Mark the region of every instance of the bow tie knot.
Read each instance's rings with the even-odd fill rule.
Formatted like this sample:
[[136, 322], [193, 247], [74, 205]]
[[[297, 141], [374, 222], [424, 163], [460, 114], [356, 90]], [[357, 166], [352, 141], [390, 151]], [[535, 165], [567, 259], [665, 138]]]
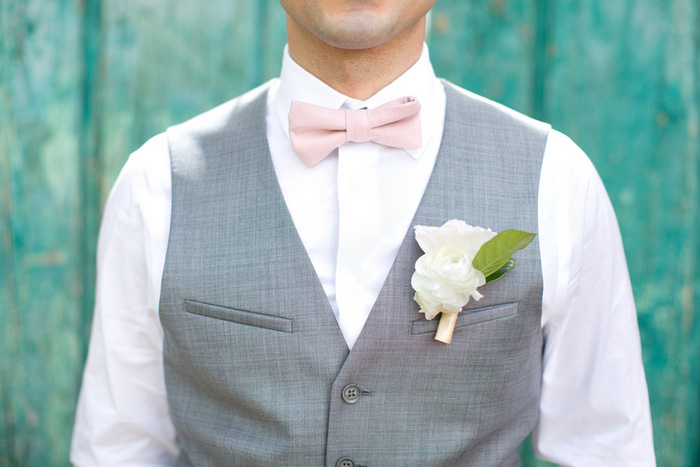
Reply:
[[370, 114], [368, 109], [361, 109], [359, 110], [345, 110], [347, 141], [354, 142], [365, 142], [370, 141], [371, 129]]
[[420, 128], [420, 104], [414, 97], [403, 97], [389, 102], [375, 109], [343, 110], [335, 110], [296, 101], [292, 101], [289, 116], [289, 132], [293, 150], [306, 166], [312, 166], [318, 163], [335, 149], [347, 142], [364, 142], [371, 141], [387, 146], [408, 149], [419, 149], [422, 144]]

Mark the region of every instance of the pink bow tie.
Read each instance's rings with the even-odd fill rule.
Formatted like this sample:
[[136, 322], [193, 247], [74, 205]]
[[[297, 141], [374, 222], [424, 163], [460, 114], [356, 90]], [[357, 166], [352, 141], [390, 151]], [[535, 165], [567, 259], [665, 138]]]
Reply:
[[318, 163], [334, 150], [346, 142], [361, 142], [372, 141], [386, 146], [409, 149], [419, 149], [422, 144], [419, 112], [421, 107], [420, 103], [413, 97], [404, 97], [389, 102], [372, 110], [335, 110], [292, 100], [289, 116], [289, 132], [293, 150], [306, 166], [312, 166]]

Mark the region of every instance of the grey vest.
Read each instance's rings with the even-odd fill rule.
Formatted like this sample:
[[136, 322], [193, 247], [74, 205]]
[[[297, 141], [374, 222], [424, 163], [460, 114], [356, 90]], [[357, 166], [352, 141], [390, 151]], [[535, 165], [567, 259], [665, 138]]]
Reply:
[[[421, 252], [410, 229], [353, 351], [347, 348], [332, 311], [283, 200], [269, 154], [265, 126], [267, 87], [262, 87], [209, 112], [205, 123], [199, 117], [168, 130], [172, 164], [172, 222], [161, 292], [160, 315], [165, 333], [164, 360], [168, 398], [181, 449], [178, 466], [480, 466], [519, 466], [517, 448], [534, 426], [537, 414], [541, 372], [542, 339], [540, 326], [542, 283], [538, 241], [516, 255], [517, 267], [502, 279], [479, 289], [486, 297], [462, 311], [450, 346], [433, 340], [438, 320], [426, 321], [413, 300], [410, 278]], [[548, 127], [489, 102], [468, 95], [445, 82], [447, 97], [445, 130], [435, 168], [412, 225], [459, 219], [498, 231], [510, 228], [536, 232], [538, 182]]]

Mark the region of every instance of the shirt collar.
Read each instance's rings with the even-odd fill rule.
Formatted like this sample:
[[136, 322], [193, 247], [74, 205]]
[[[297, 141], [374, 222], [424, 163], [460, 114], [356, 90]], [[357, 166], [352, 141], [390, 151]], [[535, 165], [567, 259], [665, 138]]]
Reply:
[[423, 147], [405, 151], [417, 160], [422, 154], [434, 131], [434, 120], [431, 116], [440, 110], [431, 108], [441, 101], [435, 97], [440, 92], [441, 86], [434, 73], [429, 57], [428, 47], [424, 43], [422, 53], [418, 61], [401, 76], [365, 101], [350, 98], [335, 90], [304, 69], [291, 58], [285, 45], [279, 87], [273, 98], [273, 104], [285, 133], [289, 139], [289, 126], [288, 115], [292, 101], [299, 101], [335, 109], [343, 107], [355, 109], [365, 107], [372, 109], [402, 96], [414, 96], [421, 104], [421, 119]]

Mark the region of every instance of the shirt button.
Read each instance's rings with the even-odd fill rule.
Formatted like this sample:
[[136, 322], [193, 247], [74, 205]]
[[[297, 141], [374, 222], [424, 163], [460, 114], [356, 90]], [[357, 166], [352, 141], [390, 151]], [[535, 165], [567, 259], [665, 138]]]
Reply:
[[349, 404], [353, 404], [357, 402], [361, 396], [361, 392], [359, 387], [353, 384], [351, 384], [344, 387], [342, 391], [342, 397], [345, 402]]
[[346, 457], [339, 459], [336, 464], [336, 467], [356, 467], [356, 463], [351, 458]]

